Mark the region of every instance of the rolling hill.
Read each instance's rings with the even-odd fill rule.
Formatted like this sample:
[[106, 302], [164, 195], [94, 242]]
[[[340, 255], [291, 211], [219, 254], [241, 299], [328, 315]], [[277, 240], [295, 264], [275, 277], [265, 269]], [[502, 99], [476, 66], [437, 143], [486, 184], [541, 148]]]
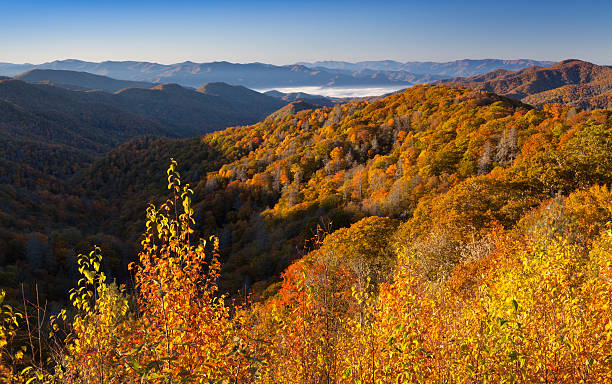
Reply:
[[31, 84], [18, 80], [1, 80], [0, 85], [0, 145], [0, 158], [17, 162], [50, 176], [63, 177], [71, 175], [76, 169], [131, 138], [146, 135], [176, 137], [180, 135], [155, 120], [102, 102], [90, 101], [81, 97], [83, 93], [43, 84]]
[[242, 86], [234, 86], [221, 82], [213, 82], [205, 84], [198, 88], [197, 92], [219, 98], [231, 103], [237, 114], [253, 115], [258, 120], [263, 119], [266, 112], [276, 108], [280, 108], [289, 101], [283, 100], [279, 100], [269, 95], [257, 92]]
[[[77, 91], [42, 83], [30, 83], [13, 79], [0, 80], [0, 238], [3, 231], [44, 231], [72, 223], [87, 221], [86, 216], [99, 217], [78, 186], [71, 184], [70, 179], [85, 169], [94, 161], [125, 142], [138, 137], [176, 138], [197, 136], [233, 125], [252, 124], [262, 119], [288, 103], [244, 88], [220, 84], [204, 85], [200, 92], [172, 84], [158, 85], [150, 89], [128, 88], [115, 93], [99, 91]], [[65, 212], [67, 198], [72, 202], [70, 212]], [[0, 253], [4, 252], [0, 241]]]
[[[206, 84], [198, 91], [173, 84], [152, 85], [148, 88], [121, 88], [130, 82], [119, 81], [111, 78], [69, 71], [62, 71], [58, 74], [53, 71], [44, 71], [41, 75], [48, 79], [73, 78], [90, 81], [100, 88], [111, 89], [121, 87], [120, 91], [112, 93], [101, 91], [86, 91], [72, 90], [50, 84], [29, 83], [19, 80], [3, 80], [0, 87], [0, 99], [17, 105], [25, 109], [44, 110], [53, 110], [63, 114], [88, 115], [103, 119], [107, 113], [114, 113], [118, 110], [128, 114], [138, 115], [149, 122], [152, 127], [164, 126], [165, 136], [183, 137], [200, 135], [234, 125], [252, 124], [264, 118], [271, 113], [287, 104], [286, 101], [259, 93], [240, 86], [232, 86], [222, 83], [210, 85]], [[120, 134], [114, 139], [115, 144], [122, 142], [125, 135]], [[154, 129], [143, 133], [157, 135], [162, 131]], [[109, 136], [114, 137], [112, 130], [118, 127], [110, 126]], [[87, 82], [81, 81], [80, 85], [84, 86]], [[87, 111], [95, 107], [95, 111]]]
[[311, 104], [303, 100], [298, 100], [290, 103], [285, 106], [277, 111], [276, 111], [268, 116], [267, 119], [282, 119], [290, 115], [294, 115], [301, 111], [308, 110], [314, 110], [322, 107], [319, 105]]
[[302, 92], [297, 92], [285, 93], [275, 90], [269, 90], [271, 91], [264, 92], [264, 94], [281, 99], [288, 102], [303, 101], [312, 104], [322, 106], [331, 107], [338, 102], [341, 102], [341, 100], [337, 100], [332, 98], [320, 95], [314, 95]]
[[602, 108], [612, 108], [612, 67], [596, 65], [588, 62], [570, 59], [558, 63], [549, 67], [540, 67], [536, 66], [516, 71], [497, 70], [490, 73], [471, 77], [442, 80], [438, 83], [453, 86], [458, 86], [502, 94], [536, 106], [551, 103], [558, 103], [574, 105], [585, 109]]
[[93, 100], [85, 93], [42, 84], [31, 84], [18, 80], [0, 80], [0, 100], [3, 112], [0, 116], [5, 137], [23, 137], [29, 140], [55, 144], [70, 145], [92, 153], [102, 153], [131, 138], [142, 135], [181, 136], [150, 118], [121, 109], [103, 102], [105, 100]]
[[222, 129], [229, 126], [251, 124], [263, 119], [270, 113], [285, 105], [284, 101], [238, 86], [232, 86], [225, 84], [215, 85], [220, 92], [216, 94], [211, 94], [205, 85], [198, 91], [185, 88], [176, 84], [162, 84], [149, 89], [135, 88], [127, 88], [113, 94], [98, 92], [87, 92], [79, 95], [87, 100], [106, 103], [130, 112], [149, 117], [174, 130], [181, 137], [195, 136]]

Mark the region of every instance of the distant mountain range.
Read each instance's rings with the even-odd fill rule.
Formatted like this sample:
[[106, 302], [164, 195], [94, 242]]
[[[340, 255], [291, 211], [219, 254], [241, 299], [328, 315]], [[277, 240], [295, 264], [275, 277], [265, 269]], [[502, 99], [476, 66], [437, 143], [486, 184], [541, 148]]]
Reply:
[[[12, 78], [35, 84], [46, 84], [71, 90], [86, 91], [97, 91], [101, 90], [110, 93], [125, 91], [132, 95], [140, 91], [127, 91], [128, 88], [153, 89], [168, 89], [172, 86], [168, 84], [162, 85], [153, 83], [115, 79], [107, 76], [97, 75], [86, 72], [63, 70], [34, 69]], [[241, 86], [231, 86], [222, 82], [211, 82], [205, 84], [196, 91], [200, 93], [225, 98], [236, 108], [240, 109], [239, 113], [247, 113], [252, 114], [257, 118], [261, 118], [270, 110], [271, 98], [262, 98], [260, 93]], [[271, 90], [263, 94], [284, 101], [285, 103], [272, 103], [274, 107], [280, 108], [286, 103], [301, 100], [320, 106], [332, 106], [336, 104], [350, 101], [339, 98], [334, 98], [318, 95], [313, 95], [301, 92], [287, 93]], [[192, 91], [196, 90], [192, 88], [180, 87]], [[9, 79], [7, 76], [2, 79]], [[184, 106], [180, 105], [179, 110]], [[206, 117], [211, 118], [210, 114]]]
[[575, 105], [584, 109], [605, 108], [612, 108], [612, 67], [596, 65], [585, 61], [570, 59], [558, 63], [549, 67], [541, 67], [535, 66], [517, 71], [497, 70], [486, 74], [463, 78], [457, 78], [439, 81], [438, 83], [456, 87], [464, 87], [496, 93], [520, 100], [531, 105], [538, 106], [549, 103], [558, 103]]
[[360, 71], [366, 70], [375, 71], [408, 73], [420, 75], [430, 75], [430, 81], [435, 79], [462, 76], [471, 76], [490, 72], [497, 69], [512, 70], [518, 70], [532, 66], [549, 66], [555, 63], [551, 61], [541, 61], [526, 59], [511, 60], [491, 59], [483, 59], [477, 60], [465, 59], [447, 62], [400, 62], [391, 60], [375, 61], [365, 61], [354, 63], [339, 61], [319, 61], [311, 63], [305, 62], [297, 63], [310, 68], [325, 68], [331, 70]]
[[[481, 74], [497, 69], [516, 70], [535, 65], [546, 66], [554, 63], [531, 60], [508, 60], [487, 59], [483, 60], [460, 60], [446, 63], [420, 62], [401, 63], [393, 61], [377, 61], [353, 63], [330, 61], [279, 66], [261, 63], [238, 64], [226, 62], [196, 63], [190, 61], [167, 65], [146, 62], [124, 61], [107, 61], [98, 63], [75, 60], [67, 60], [55, 61], [38, 65], [22, 64], [0, 63], [0, 75], [9, 76], [16, 76], [35, 69], [46, 69], [76, 71], [110, 77], [115, 79], [151, 83], [175, 83], [188, 87], [198, 88], [201, 84], [209, 82], [222, 82], [257, 89], [309, 86], [346, 87], [395, 86], [401, 87], [430, 82], [444, 78]], [[28, 81], [38, 81], [34, 75], [39, 75], [35, 72], [28, 75]], [[52, 83], [61, 83], [62, 78], [58, 78]], [[95, 85], [95, 78], [90, 81]]]
[[376, 86], [398, 84], [411, 85], [410, 81], [373, 73], [357, 74], [353, 75], [318, 69], [313, 69], [300, 65], [277, 66], [263, 63], [237, 64], [226, 62], [198, 63], [188, 62], [169, 65], [141, 62], [109, 62], [95, 63], [76, 60], [63, 60], [37, 65], [0, 63], [0, 75], [14, 76], [33, 69], [48, 69], [78, 71], [111, 77], [116, 79], [157, 83], [177, 83], [181, 85], [196, 88], [207, 82], [222, 82], [258, 89], [281, 87], [310, 86]]

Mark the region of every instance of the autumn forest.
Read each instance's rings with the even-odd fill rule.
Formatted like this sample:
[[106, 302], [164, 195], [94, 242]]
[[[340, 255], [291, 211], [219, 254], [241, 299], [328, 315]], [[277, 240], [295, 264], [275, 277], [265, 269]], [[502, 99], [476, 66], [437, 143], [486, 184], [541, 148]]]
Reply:
[[547, 104], [538, 108], [485, 91], [420, 84], [391, 96], [275, 114], [254, 125], [237, 126], [195, 138], [136, 138], [91, 161], [82, 169], [47, 155], [47, 168], [34, 172], [27, 162], [3, 162], [5, 212], [21, 213], [2, 216], [0, 282], [4, 304], [0, 314], [0, 374], [7, 383], [159, 383], [182, 382], [221, 383], [601, 383], [612, 381], [612, 110], [583, 110], [571, 105]]

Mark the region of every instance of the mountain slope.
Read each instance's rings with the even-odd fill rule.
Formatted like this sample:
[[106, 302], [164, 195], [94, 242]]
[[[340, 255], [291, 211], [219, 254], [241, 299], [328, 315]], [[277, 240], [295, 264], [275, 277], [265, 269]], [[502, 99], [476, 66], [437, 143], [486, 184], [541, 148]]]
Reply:
[[[136, 139], [111, 152], [74, 180], [78, 191], [50, 203], [63, 208], [41, 216], [28, 205], [23, 216], [0, 205], [0, 224], [11, 224], [10, 231], [0, 226], [1, 286], [8, 285], [8, 299], [18, 296], [18, 287], [33, 286], [45, 303], [65, 292], [72, 277], [86, 294], [92, 280], [102, 283], [96, 307], [72, 323], [88, 332], [76, 334], [75, 348], [60, 349], [61, 377], [76, 377], [85, 364], [99, 364], [99, 350], [121, 357], [106, 365], [108, 372], [134, 383], [156, 375], [194, 382], [189, 367], [199, 371], [197, 378], [229, 377], [242, 382], [288, 383], [332, 381], [346, 383], [371, 381], [400, 382], [480, 381], [489, 376], [492, 382], [514, 381], [539, 382], [544, 377], [561, 377], [568, 383], [584, 381], [585, 372], [597, 382], [606, 382], [612, 373], [609, 362], [612, 237], [609, 227], [612, 211], [612, 110], [578, 112], [572, 107], [545, 107], [540, 110], [514, 100], [482, 91], [434, 86], [419, 86], [382, 99], [299, 112], [245, 127], [235, 127], [197, 139]], [[171, 347], [173, 365], [158, 374], [125, 367], [125, 351], [138, 351], [138, 361], [153, 367]], [[52, 233], [10, 233], [55, 214], [76, 227], [53, 227]], [[123, 289], [103, 282], [108, 279], [134, 282], [138, 303], [132, 305]], [[117, 329], [97, 337], [96, 331], [107, 317]], [[89, 261], [73, 256], [91, 249], [94, 243], [102, 248]], [[22, 191], [6, 191], [0, 184], [0, 199], [22, 198]], [[179, 159], [164, 173], [170, 153]], [[145, 236], [143, 205], [166, 202], [148, 206]], [[85, 224], [74, 212], [87, 212]], [[129, 264], [137, 251], [141, 260]], [[169, 329], [175, 342], [168, 347]]]
[[234, 86], [221, 82], [213, 82], [202, 85], [197, 91], [203, 94], [217, 97], [232, 104], [237, 113], [249, 114], [253, 116], [258, 120], [262, 120], [267, 111], [280, 108], [285, 105], [288, 101], [278, 99], [252, 90], [242, 86]]
[[[72, 91], [44, 84], [30, 84], [17, 80], [2, 80], [0, 84], [0, 100], [3, 104], [3, 113], [0, 117], [5, 125], [11, 124], [11, 130], [5, 133], [11, 136], [26, 136], [33, 140], [62, 144], [69, 144], [98, 153], [109, 149], [123, 141], [139, 135], [177, 136], [171, 130], [148, 118], [119, 109], [111, 105], [84, 97], [86, 93]], [[77, 139], [78, 135], [91, 144], [86, 144]], [[42, 122], [56, 125], [54, 129]]]
[[[511, 99], [484, 92], [435, 86], [418, 86], [380, 100], [358, 102], [285, 114], [251, 126], [235, 127], [211, 134], [198, 141], [182, 141], [172, 146], [167, 142], [152, 142], [138, 148], [123, 146], [95, 164], [94, 171], [84, 174], [79, 183], [109, 206], [128, 213], [132, 224], [121, 227], [123, 235], [142, 226], [143, 191], [157, 191], [163, 197], [163, 171], [169, 155], [178, 158], [181, 172], [194, 185], [198, 234], [218, 234], [224, 259], [223, 289], [235, 291], [254, 282], [261, 288], [274, 279], [299, 253], [318, 226], [323, 225], [330, 231], [350, 224], [365, 216], [387, 216], [411, 222], [408, 236], [429, 232], [434, 228], [462, 239], [472, 236], [471, 228], [487, 228], [491, 220], [509, 228], [527, 211], [546, 199], [597, 183], [611, 183], [612, 163], [608, 124], [612, 118], [609, 112], [571, 113], [571, 109], [539, 110]], [[118, 175], [111, 184], [103, 175]], [[160, 172], [159, 180], [152, 180], [148, 175]], [[136, 201], [131, 201], [132, 194], [138, 194]]]
[[548, 103], [559, 103], [575, 105], [585, 109], [600, 108], [607, 108], [612, 106], [612, 67], [601, 66], [578, 60], [566, 60], [549, 67], [531, 67], [515, 72], [499, 70], [487, 74], [465, 78], [458, 78], [439, 81], [440, 84], [466, 87], [505, 95], [538, 106]]
[[[75, 168], [106, 152], [116, 146], [134, 137], [144, 135], [167, 136], [177, 136], [172, 131], [152, 119], [132, 113], [104, 103], [86, 101], [75, 96], [75, 92], [47, 85], [26, 83], [18, 80], [2, 80], [0, 84], [0, 126], [1, 144], [0, 157], [9, 160], [16, 161], [48, 174], [58, 176], [65, 176], [71, 174]], [[80, 161], [75, 164], [76, 157]]]
[[[70, 172], [57, 177], [49, 176], [46, 169], [29, 167], [27, 159], [8, 160], [0, 158], [0, 246], [6, 265], [20, 265], [26, 277], [41, 272], [53, 288], [65, 280], [71, 256], [88, 250], [94, 243], [103, 246], [109, 276], [127, 279], [126, 266], [134, 257], [144, 225], [144, 211], [150, 202], [166, 201], [166, 172], [170, 156], [176, 158], [184, 181], [192, 184], [196, 236], [218, 235], [223, 259], [222, 289], [231, 292], [251, 286], [256, 293], [278, 280], [280, 274], [301, 252], [319, 227], [331, 232], [368, 216], [384, 216], [403, 221], [401, 237], [411, 244], [416, 241], [426, 252], [424, 260], [435, 270], [449, 270], [460, 256], [444, 244], [473, 239], [492, 228], [514, 226], [526, 212], [546, 200], [579, 189], [612, 183], [611, 111], [577, 112], [570, 107], [536, 109], [508, 98], [484, 92], [438, 86], [418, 86], [382, 99], [356, 102], [286, 114], [248, 126], [234, 127], [199, 138], [173, 140], [165, 138], [136, 138], [96, 159], [90, 167], [78, 160], [79, 152], [67, 152], [58, 143], [59, 153], [76, 159]], [[47, 250], [42, 262], [27, 244], [40, 241]], [[168, 91], [184, 92], [178, 87], [170, 86]], [[59, 158], [48, 149], [50, 159]], [[33, 149], [31, 159], [39, 157]], [[22, 83], [29, 87], [46, 87]]]
[[236, 87], [225, 84], [218, 86], [226, 91], [223, 95], [207, 93], [205, 85], [203, 91], [194, 91], [175, 84], [162, 84], [149, 89], [128, 88], [111, 95], [102, 95], [98, 93], [87, 93], [86, 96], [94, 100], [103, 99], [108, 103], [123, 109], [152, 118], [167, 126], [179, 131], [181, 136], [195, 136], [222, 129], [229, 126], [251, 124], [263, 119], [270, 113], [286, 104], [282, 101], [242, 87]]
[[[85, 104], [95, 106], [98, 118], [105, 118], [104, 108], [113, 113], [118, 109], [126, 113], [137, 114], [150, 121], [157, 121], [153, 126], [165, 125], [164, 136], [186, 137], [199, 135], [234, 125], [252, 124], [264, 118], [269, 114], [287, 104], [287, 102], [241, 87], [218, 84], [217, 88], [225, 90], [223, 94], [206, 93], [206, 87], [200, 92], [172, 84], [157, 85], [149, 89], [139, 88], [126, 88], [114, 93], [99, 91], [91, 91], [85, 92], [69, 90], [47, 84], [30, 84], [17, 80], [5, 81], [0, 89], [0, 98], [28, 109], [50, 109], [61, 112], [80, 113], [93, 117], [94, 111], [79, 112]], [[153, 130], [149, 133], [157, 135], [158, 130]]]
[[[204, 133], [221, 129], [229, 125], [254, 123], [286, 104], [286, 102], [239, 87], [217, 85], [218, 90], [225, 90], [225, 95], [213, 95], [186, 89], [177, 85], [160, 85], [151, 89], [129, 88], [113, 94], [100, 91], [74, 91], [46, 84], [27, 83], [19, 80], [0, 80], [0, 178], [2, 189], [11, 198], [0, 198], [0, 213], [5, 212], [8, 221], [0, 226], [17, 226], [14, 218], [21, 217], [26, 228], [41, 230], [76, 220], [74, 216], [86, 217], [88, 209], [84, 202], [69, 215], [61, 213], [60, 195], [80, 194], [80, 189], [69, 183], [70, 178], [87, 168], [92, 161], [132, 138], [143, 136], [166, 137], [198, 136]], [[43, 215], [38, 219], [26, 220], [30, 211]]]
[[36, 66], [28, 63], [24, 64], [2, 63], [0, 63], [0, 75], [7, 77], [13, 77], [35, 68]]

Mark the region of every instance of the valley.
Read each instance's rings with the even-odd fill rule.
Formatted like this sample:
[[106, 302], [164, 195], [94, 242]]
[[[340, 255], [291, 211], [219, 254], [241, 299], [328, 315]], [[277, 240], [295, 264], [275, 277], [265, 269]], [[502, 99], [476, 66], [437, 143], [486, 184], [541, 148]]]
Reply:
[[[186, 62], [177, 67], [139, 63], [90, 63], [70, 60], [33, 67], [0, 65], [0, 73], [29, 70], [0, 80], [0, 290], [6, 293], [7, 303], [17, 308], [21, 298], [43, 302], [60, 318], [59, 308], [71, 305], [72, 331], [60, 365], [67, 374], [97, 383], [95, 366], [118, 382], [135, 382], [153, 375], [187, 381], [238, 378], [231, 382], [355, 382], [371, 378], [429, 382], [502, 381], [511, 376], [531, 383], [541, 377], [542, 345], [557, 351], [544, 365], [568, 382], [577, 382], [583, 371], [604, 381], [611, 374], [605, 355], [611, 350], [609, 319], [612, 201], [612, 111], [605, 101], [612, 86], [609, 67], [573, 60], [551, 62], [489, 60], [440, 63], [358, 62], [320, 62], [289, 67], [211, 63], [207, 75], [187, 75], [207, 67]], [[15, 355], [26, 339], [16, 331], [4, 350]], [[426, 77], [393, 79], [397, 72], [427, 69]], [[34, 370], [52, 376], [52, 366], [33, 357]], [[262, 70], [269, 75], [249, 75], [249, 81], [234, 82], [239, 73]], [[311, 80], [298, 84], [279, 75], [288, 71]], [[44, 353], [53, 357], [53, 333], [45, 342]], [[377, 83], [369, 71], [384, 71], [384, 81]], [[215, 355], [213, 368], [198, 363]], [[169, 352], [172, 364], [155, 356]], [[334, 74], [333, 88], [321, 83]]]
[[[31, 83], [16, 79], [0, 80], [1, 100], [13, 114], [4, 114], [4, 192], [3, 257], [8, 266], [29, 253], [27, 244], [35, 238], [41, 241], [46, 254], [35, 256], [67, 271], [70, 260], [58, 255], [75, 254], [95, 241], [115, 254], [107, 273], [125, 277], [125, 266], [133, 259], [144, 210], [149, 202], [160, 201], [164, 194], [163, 171], [172, 156], [194, 186], [198, 233], [219, 235], [223, 261], [222, 288], [231, 293], [255, 285], [259, 293], [275, 281], [323, 223], [337, 229], [368, 216], [385, 216], [405, 220], [413, 216], [418, 203], [441, 183], [447, 191], [464, 178], [492, 171], [496, 164], [495, 155], [485, 161], [482, 144], [497, 142], [507, 131], [489, 132], [476, 148], [461, 138], [463, 149], [453, 142], [436, 144], [432, 153], [421, 146], [409, 161], [398, 152], [398, 137], [428, 128], [427, 135], [440, 135], [436, 121], [449, 122], [448, 112], [437, 112], [426, 106], [453, 88], [414, 87], [387, 97], [359, 99], [326, 99], [305, 93], [261, 93], [222, 83], [209, 83], [195, 90], [175, 85], [148, 85], [144, 88], [130, 87], [113, 92], [74, 89], [88, 85], [108, 89], [118, 83], [113, 79], [67, 71], [38, 73]], [[467, 104], [476, 106], [494, 103], [513, 109], [521, 104], [489, 94], [472, 94]], [[537, 186], [538, 193], [522, 203], [525, 209], [559, 191], [560, 186]], [[76, 226], [80, 236], [65, 244], [61, 238]], [[379, 174], [370, 170], [372, 160], [385, 172]], [[238, 126], [204, 136], [199, 135], [230, 125]], [[534, 109], [529, 114], [550, 114], [548, 106], [541, 113]], [[493, 127], [498, 117], [483, 120]], [[418, 167], [404, 175], [403, 167]], [[524, 114], [533, 108], [523, 103]], [[395, 111], [408, 107], [408, 115]], [[116, 135], [109, 128], [121, 126]], [[514, 141], [520, 134], [513, 127]], [[473, 151], [468, 157], [465, 144]], [[56, 204], [62, 199], [71, 205]], [[518, 151], [504, 156], [517, 157]], [[359, 184], [359, 193], [351, 189]], [[604, 172], [602, 183], [608, 183]], [[9, 217], [22, 217], [18, 222]]]

